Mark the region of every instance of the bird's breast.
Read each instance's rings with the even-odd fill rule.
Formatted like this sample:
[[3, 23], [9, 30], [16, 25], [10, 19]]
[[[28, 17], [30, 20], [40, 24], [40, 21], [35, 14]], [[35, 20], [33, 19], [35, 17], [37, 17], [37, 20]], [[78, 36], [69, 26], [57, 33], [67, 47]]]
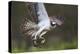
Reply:
[[39, 22], [38, 25], [39, 28], [44, 27], [46, 28], [44, 29], [49, 29], [50, 25], [50, 22], [46, 20]]

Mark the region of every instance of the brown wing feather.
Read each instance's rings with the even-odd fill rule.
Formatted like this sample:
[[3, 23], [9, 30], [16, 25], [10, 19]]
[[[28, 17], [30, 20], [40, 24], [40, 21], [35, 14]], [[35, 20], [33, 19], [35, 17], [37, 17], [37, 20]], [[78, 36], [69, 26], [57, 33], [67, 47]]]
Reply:
[[21, 30], [23, 34], [28, 36], [34, 34], [32, 33], [36, 32], [37, 28], [37, 24], [33, 22], [28, 19], [27, 18], [24, 22], [24, 23], [21, 24], [20, 29]]

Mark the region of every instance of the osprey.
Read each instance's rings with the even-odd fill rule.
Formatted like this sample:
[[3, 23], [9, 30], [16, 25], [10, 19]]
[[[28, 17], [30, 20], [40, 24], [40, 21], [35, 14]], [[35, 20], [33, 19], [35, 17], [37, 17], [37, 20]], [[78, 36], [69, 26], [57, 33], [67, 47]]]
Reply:
[[33, 41], [34, 46], [39, 46], [40, 44], [44, 44], [45, 42], [44, 34], [45, 34], [49, 31], [55, 28], [56, 28], [57, 25], [61, 25], [64, 23], [59, 19], [57, 19], [62, 17], [56, 16], [49, 17], [47, 12], [43, 3], [35, 3], [31, 5], [34, 5], [32, 6], [35, 12], [36, 12], [37, 20], [39, 22], [36, 23], [26, 18], [26, 19], [22, 25], [21, 24], [21, 29], [26, 36], [31, 36], [31, 37]]

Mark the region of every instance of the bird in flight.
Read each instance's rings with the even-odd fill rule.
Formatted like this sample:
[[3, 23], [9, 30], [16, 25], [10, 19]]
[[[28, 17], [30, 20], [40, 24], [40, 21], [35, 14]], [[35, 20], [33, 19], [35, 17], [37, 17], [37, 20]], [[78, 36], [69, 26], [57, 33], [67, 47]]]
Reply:
[[[30, 35], [33, 41], [34, 46], [37, 46], [41, 44], [44, 44], [46, 40], [45, 39], [44, 37], [46, 33], [53, 29], [55, 29], [57, 25], [61, 25], [64, 23], [59, 19], [57, 19], [62, 17], [57, 16], [53, 16], [49, 17], [46, 9], [44, 4], [42, 3], [33, 3], [32, 5], [32, 9], [34, 9], [34, 11], [36, 14], [37, 18], [36, 18], [38, 22], [36, 23], [26, 18], [23, 24], [21, 24], [22, 27], [21, 28], [25, 35], [27, 36], [28, 35], [29, 37]], [[34, 18], [33, 17], [33, 19], [34, 19]]]

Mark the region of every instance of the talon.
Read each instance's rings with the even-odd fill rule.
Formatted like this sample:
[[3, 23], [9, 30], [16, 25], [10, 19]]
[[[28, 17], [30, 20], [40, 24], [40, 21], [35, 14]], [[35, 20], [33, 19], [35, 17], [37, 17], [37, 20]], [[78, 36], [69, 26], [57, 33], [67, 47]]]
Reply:
[[44, 37], [40, 37], [41, 41], [41, 44], [44, 44], [45, 42], [45, 38]]
[[41, 42], [43, 45], [45, 43], [45, 39], [44, 38]]

